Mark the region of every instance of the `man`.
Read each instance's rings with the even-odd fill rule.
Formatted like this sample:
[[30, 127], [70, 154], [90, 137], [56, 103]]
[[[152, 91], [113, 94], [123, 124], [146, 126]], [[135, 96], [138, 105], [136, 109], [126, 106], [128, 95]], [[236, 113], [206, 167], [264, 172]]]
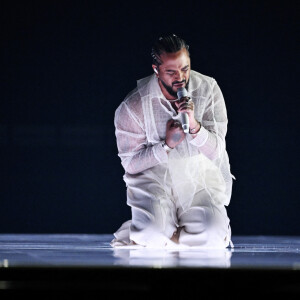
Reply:
[[[116, 233], [111, 245], [115, 247], [127, 245], [139, 245], [149, 247], [197, 246], [202, 247], [224, 248], [231, 244], [231, 230], [225, 205], [231, 201], [232, 179], [225, 141], [227, 129], [227, 114], [222, 92], [214, 79], [191, 70], [189, 47], [184, 40], [174, 35], [160, 37], [153, 45], [152, 52], [154, 74], [138, 81], [135, 89], [127, 95], [115, 112], [115, 123], [118, 152], [125, 171], [124, 179], [127, 189], [127, 204], [131, 207], [132, 219], [124, 223]], [[189, 133], [184, 133], [182, 126], [183, 114], [187, 114], [189, 123]], [[178, 99], [178, 91], [181, 87], [186, 89], [189, 96]]]

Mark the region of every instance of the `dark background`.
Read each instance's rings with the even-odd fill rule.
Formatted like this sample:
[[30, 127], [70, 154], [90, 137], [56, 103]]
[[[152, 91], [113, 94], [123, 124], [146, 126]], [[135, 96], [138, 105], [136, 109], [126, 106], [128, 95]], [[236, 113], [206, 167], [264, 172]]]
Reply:
[[299, 121], [298, 56], [295, 48], [298, 41], [299, 9], [294, 1], [184, 1], [154, 2], [44, 1], [0, 1], [1, 41], [0, 144], [1, 200], [0, 233], [112, 233], [125, 221], [131, 217], [129, 208], [126, 204], [126, 190], [122, 178], [123, 172], [117, 152], [113, 123], [114, 111], [129, 91], [135, 87], [136, 80], [152, 74], [150, 53], [152, 42], [162, 34], [171, 32], [183, 37], [191, 47], [192, 69], [215, 78], [223, 91], [229, 118], [227, 145], [232, 171], [235, 176], [232, 199], [228, 211], [234, 235], [300, 235], [299, 210]]

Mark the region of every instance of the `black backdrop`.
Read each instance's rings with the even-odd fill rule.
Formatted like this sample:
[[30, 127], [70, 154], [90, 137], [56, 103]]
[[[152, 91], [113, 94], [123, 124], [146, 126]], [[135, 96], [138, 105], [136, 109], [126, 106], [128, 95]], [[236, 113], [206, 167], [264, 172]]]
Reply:
[[227, 142], [232, 171], [237, 179], [234, 183], [231, 203], [228, 208], [233, 234], [278, 235], [300, 235], [298, 172], [299, 168], [298, 81], [298, 63], [296, 50], [299, 17], [296, 1], [178, 1], [160, 2], [48, 1], [1, 1], [1, 75], [0, 130], [1, 206], [0, 233], [112, 233], [131, 215], [126, 203], [126, 192], [122, 177], [123, 172], [117, 152], [113, 125], [114, 111], [129, 91], [135, 87], [136, 80], [152, 74], [150, 51], [153, 40], [165, 33], [171, 32], [183, 37], [190, 46], [193, 69], [216, 79], [222, 90], [227, 106], [229, 120]]

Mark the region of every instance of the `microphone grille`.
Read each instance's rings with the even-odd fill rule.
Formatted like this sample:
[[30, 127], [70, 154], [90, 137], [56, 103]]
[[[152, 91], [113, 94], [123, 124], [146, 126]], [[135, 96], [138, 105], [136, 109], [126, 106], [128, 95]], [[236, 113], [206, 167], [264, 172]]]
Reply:
[[188, 95], [188, 94], [187, 90], [183, 87], [179, 88], [178, 87], [177, 94], [178, 98], [181, 99], [183, 97], [187, 97]]

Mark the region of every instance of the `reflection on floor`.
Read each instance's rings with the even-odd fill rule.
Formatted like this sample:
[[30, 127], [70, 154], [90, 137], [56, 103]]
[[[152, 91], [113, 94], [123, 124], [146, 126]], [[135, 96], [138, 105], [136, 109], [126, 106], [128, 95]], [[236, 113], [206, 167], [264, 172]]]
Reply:
[[[279, 294], [300, 295], [300, 237], [278, 236], [232, 236], [234, 247], [222, 250], [197, 248], [151, 249], [140, 247], [111, 248], [110, 243], [113, 235], [53, 234], [0, 234], [0, 290], [65, 289], [98, 290], [102, 292], [121, 292], [132, 291], [136, 294], [142, 293], [149, 295], [157, 291], [163, 292], [163, 286], [171, 285], [173, 289], [184, 284], [185, 288], [179, 289], [182, 293], [213, 289], [221, 293], [231, 289], [251, 292], [258, 291], [270, 294]], [[192, 290], [186, 290], [186, 286], [191, 286]]]

